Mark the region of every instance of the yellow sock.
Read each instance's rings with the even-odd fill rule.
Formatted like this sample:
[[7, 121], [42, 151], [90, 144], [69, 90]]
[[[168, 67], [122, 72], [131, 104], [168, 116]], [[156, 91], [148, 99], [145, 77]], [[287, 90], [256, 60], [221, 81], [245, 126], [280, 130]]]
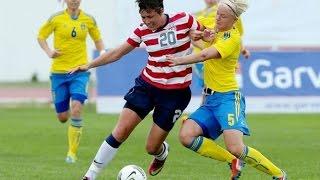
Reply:
[[75, 127], [71, 125], [70, 125], [68, 129], [68, 134], [69, 148], [68, 155], [76, 156], [77, 151], [79, 146], [81, 134], [82, 134], [82, 127]]
[[236, 159], [236, 157], [226, 150], [217, 144], [213, 141], [207, 138], [200, 136], [196, 138], [190, 148], [199, 154], [203, 156], [211, 158], [219, 161], [231, 163], [232, 159]]
[[[261, 171], [273, 176], [278, 177], [282, 176], [282, 171], [276, 166], [268, 159], [264, 156], [258, 151], [250, 147], [247, 147], [245, 151], [247, 151], [246, 154], [245, 158], [244, 156], [244, 161], [248, 164]], [[243, 157], [238, 157], [241, 158]]]

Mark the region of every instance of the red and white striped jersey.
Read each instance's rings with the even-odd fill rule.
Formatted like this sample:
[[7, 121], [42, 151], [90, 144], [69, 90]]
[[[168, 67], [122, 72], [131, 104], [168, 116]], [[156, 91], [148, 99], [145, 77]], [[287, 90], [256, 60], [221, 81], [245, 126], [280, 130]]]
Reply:
[[184, 56], [191, 53], [190, 44], [191, 46], [191, 38], [188, 36], [189, 30], [195, 30], [200, 28], [200, 26], [194, 17], [183, 12], [178, 14], [167, 15], [168, 19], [166, 25], [162, 28], [155, 31], [150, 30], [145, 24], [140, 25], [126, 41], [131, 45], [137, 48], [143, 42], [146, 46], [146, 50], [149, 55], [147, 64], [141, 74], [142, 78], [149, 83], [161, 89], [179, 89], [188, 87], [190, 85], [192, 78], [192, 69], [190, 65], [183, 65], [170, 67], [168, 61], [166, 61], [165, 55]]

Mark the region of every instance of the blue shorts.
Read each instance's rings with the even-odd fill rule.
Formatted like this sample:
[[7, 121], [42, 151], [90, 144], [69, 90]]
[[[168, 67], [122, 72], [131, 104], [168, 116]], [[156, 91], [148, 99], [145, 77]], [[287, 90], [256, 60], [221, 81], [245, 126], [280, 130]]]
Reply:
[[203, 135], [208, 138], [215, 140], [222, 134], [224, 130], [231, 129], [235, 129], [241, 131], [245, 135], [250, 135], [249, 130], [245, 117], [245, 100], [242, 94], [238, 91], [224, 92], [226, 93], [215, 92], [211, 95], [206, 95], [204, 104], [200, 107], [193, 113], [188, 118], [193, 120], [201, 127], [203, 131]]
[[153, 115], [153, 119], [154, 123], [164, 130], [168, 132], [173, 128], [174, 124], [178, 119], [181, 115], [184, 110], [188, 105], [191, 98], [191, 92], [189, 87], [184, 89], [168, 90], [160, 89], [153, 86], [146, 82], [139, 76], [135, 81], [135, 86], [129, 90], [129, 92], [125, 95], [124, 99], [127, 101], [124, 107], [130, 109], [134, 111], [138, 114], [141, 119], [144, 119], [147, 114], [154, 109]]
[[59, 113], [64, 112], [69, 110], [70, 99], [80, 101], [82, 104], [87, 98], [87, 87], [90, 73], [88, 72], [77, 72], [79, 73], [69, 74], [64, 74], [52, 73], [50, 77], [51, 83], [52, 98], [55, 105], [56, 112]]

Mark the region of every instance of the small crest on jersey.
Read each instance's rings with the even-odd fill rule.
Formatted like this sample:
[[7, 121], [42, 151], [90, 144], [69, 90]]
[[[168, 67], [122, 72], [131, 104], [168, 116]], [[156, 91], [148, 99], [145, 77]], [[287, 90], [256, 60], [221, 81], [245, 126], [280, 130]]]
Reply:
[[82, 30], [85, 30], [86, 28], [85, 22], [84, 24], [83, 22], [80, 26]]
[[231, 37], [231, 36], [230, 32], [224, 32], [223, 39], [225, 40]]
[[175, 31], [176, 30], [176, 26], [174, 24], [170, 24], [170, 27], [169, 25], [168, 30], [174, 30]]

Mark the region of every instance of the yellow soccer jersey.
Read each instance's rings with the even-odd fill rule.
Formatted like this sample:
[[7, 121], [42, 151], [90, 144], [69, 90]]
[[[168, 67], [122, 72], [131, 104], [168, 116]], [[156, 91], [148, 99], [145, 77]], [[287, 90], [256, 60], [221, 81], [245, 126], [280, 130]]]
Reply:
[[45, 24], [41, 27], [39, 31], [38, 38], [45, 40], [49, 37], [51, 33], [54, 33], [54, 48], [58, 50], [62, 55], [53, 59], [52, 61], [51, 72], [56, 73], [63, 73], [67, 72], [73, 68], [87, 63], [88, 59], [87, 58], [86, 40], [88, 32], [93, 41], [97, 41], [101, 39], [101, 35], [94, 18], [91, 16], [81, 11], [77, 19], [75, 20], [70, 17], [66, 10], [57, 13], [51, 16]]
[[237, 29], [235, 28], [224, 32], [217, 32], [216, 37], [211, 46], [215, 47], [222, 57], [219, 59], [211, 59], [204, 62], [204, 80], [205, 86], [210, 88], [218, 92], [225, 92], [239, 89], [238, 84], [236, 80], [236, 66], [240, 55], [241, 41], [240, 35]]

